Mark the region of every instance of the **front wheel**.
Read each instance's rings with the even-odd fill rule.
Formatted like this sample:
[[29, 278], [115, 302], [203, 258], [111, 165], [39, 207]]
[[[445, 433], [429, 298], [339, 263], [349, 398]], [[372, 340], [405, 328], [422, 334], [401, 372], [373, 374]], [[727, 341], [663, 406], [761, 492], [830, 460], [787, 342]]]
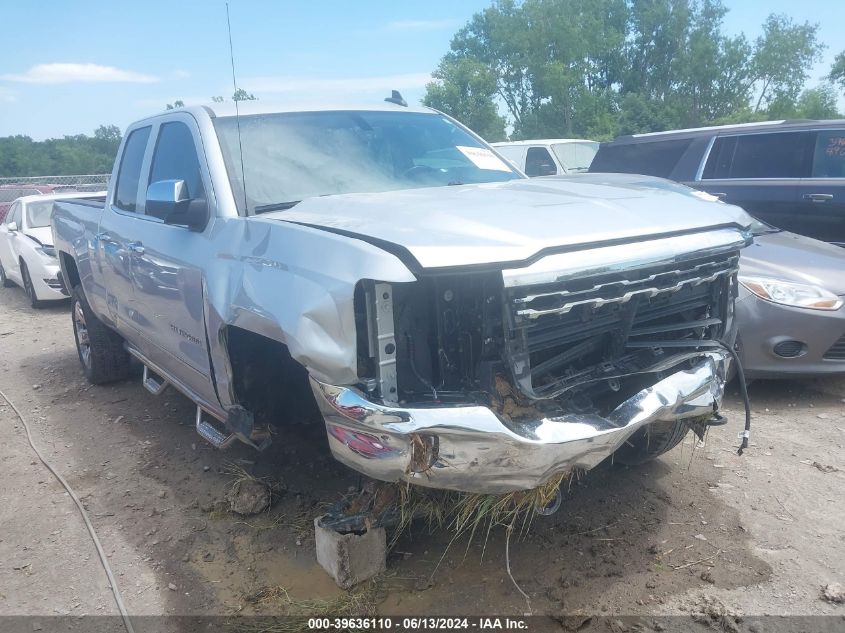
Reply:
[[21, 274], [24, 290], [30, 302], [32, 308], [36, 309], [43, 307], [43, 302], [39, 301], [32, 280], [25, 262], [21, 259], [20, 266]]
[[628, 465], [639, 465], [650, 461], [667, 452], [679, 444], [690, 430], [684, 419], [672, 422], [659, 421], [648, 425], [634, 433], [613, 455], [613, 461]]
[[7, 288], [12, 287], [16, 284], [7, 278], [4, 267], [0, 261], [0, 285]]
[[77, 285], [72, 290], [72, 316], [74, 333], [80, 362], [86, 377], [93, 384], [103, 384], [124, 379], [128, 376], [130, 365], [130, 357], [124, 346], [123, 338], [108, 327], [95, 316], [88, 303], [81, 286]]

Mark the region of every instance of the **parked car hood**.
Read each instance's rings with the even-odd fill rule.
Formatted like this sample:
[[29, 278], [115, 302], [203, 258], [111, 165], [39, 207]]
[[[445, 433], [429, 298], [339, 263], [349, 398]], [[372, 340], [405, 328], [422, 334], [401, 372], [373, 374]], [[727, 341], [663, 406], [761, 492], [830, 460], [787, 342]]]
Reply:
[[49, 227], [43, 227], [29, 228], [24, 231], [24, 234], [33, 238], [43, 245], [53, 246], [53, 238], [51, 228]]
[[347, 194], [306, 199], [289, 210], [263, 214], [259, 217], [305, 224], [375, 241], [397, 245], [407, 250], [423, 268], [434, 268], [524, 261], [544, 249], [579, 245], [614, 240], [638, 240], [661, 234], [699, 231], [710, 227], [732, 225], [748, 227], [752, 219], [738, 207], [708, 202], [675, 190], [638, 186], [629, 175], [608, 175], [598, 179], [578, 176], [406, 190], [371, 194]]
[[755, 235], [754, 244], [743, 250], [740, 262], [740, 275], [767, 277], [821, 286], [838, 295], [845, 295], [845, 249], [831, 244], [785, 231]]

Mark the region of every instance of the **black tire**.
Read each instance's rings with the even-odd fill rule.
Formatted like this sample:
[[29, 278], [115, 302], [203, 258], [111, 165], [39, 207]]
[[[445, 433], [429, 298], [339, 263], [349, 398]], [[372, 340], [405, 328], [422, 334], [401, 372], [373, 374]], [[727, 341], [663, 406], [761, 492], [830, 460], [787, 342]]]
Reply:
[[32, 308], [37, 309], [43, 307], [44, 303], [38, 299], [26, 264], [21, 258], [20, 263], [21, 276], [23, 284], [23, 288], [30, 302]]
[[71, 315], [79, 359], [87, 380], [93, 384], [104, 384], [125, 379], [128, 375], [130, 367], [130, 357], [124, 346], [123, 338], [107, 326], [95, 316], [88, 303], [81, 286], [77, 285], [73, 289], [71, 297]]
[[672, 422], [655, 422], [636, 432], [614, 453], [613, 460], [622, 464], [632, 466], [643, 464], [656, 458], [680, 444], [687, 434], [689, 428], [683, 420]]
[[0, 261], [0, 286], [8, 288], [12, 287], [16, 284], [7, 278], [4, 267]]

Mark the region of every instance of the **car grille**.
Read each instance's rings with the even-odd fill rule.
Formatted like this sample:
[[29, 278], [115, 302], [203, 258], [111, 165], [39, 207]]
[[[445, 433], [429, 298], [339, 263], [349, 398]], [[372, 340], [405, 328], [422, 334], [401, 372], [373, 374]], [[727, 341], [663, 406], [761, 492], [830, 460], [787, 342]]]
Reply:
[[579, 384], [600, 382], [618, 391], [618, 379], [665, 363], [672, 356], [686, 357], [696, 349], [695, 341], [717, 340], [723, 335], [729, 314], [730, 298], [736, 292], [737, 251], [720, 255], [625, 270], [559, 282], [508, 287], [508, 352], [517, 382], [525, 394], [539, 399], [555, 397]]
[[832, 345], [824, 355], [823, 358], [827, 360], [845, 360], [845, 334]]

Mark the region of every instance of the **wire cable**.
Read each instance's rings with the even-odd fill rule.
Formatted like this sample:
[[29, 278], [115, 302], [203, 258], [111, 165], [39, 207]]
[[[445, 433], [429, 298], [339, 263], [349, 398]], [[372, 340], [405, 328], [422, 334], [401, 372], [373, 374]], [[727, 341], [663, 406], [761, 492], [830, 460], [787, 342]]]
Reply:
[[127, 633], [135, 633], [124, 604], [113, 573], [95, 530], [84, 507], [76, 494], [60, 473], [56, 471], [49, 461], [45, 458], [34, 443], [29, 426], [20, 411], [8, 396], [0, 390], [0, 395], [10, 406], [23, 424], [29, 444], [39, 459], [45, 466], [63, 486], [76, 505], [84, 521], [95, 547], [110, 584], [111, 589]]

